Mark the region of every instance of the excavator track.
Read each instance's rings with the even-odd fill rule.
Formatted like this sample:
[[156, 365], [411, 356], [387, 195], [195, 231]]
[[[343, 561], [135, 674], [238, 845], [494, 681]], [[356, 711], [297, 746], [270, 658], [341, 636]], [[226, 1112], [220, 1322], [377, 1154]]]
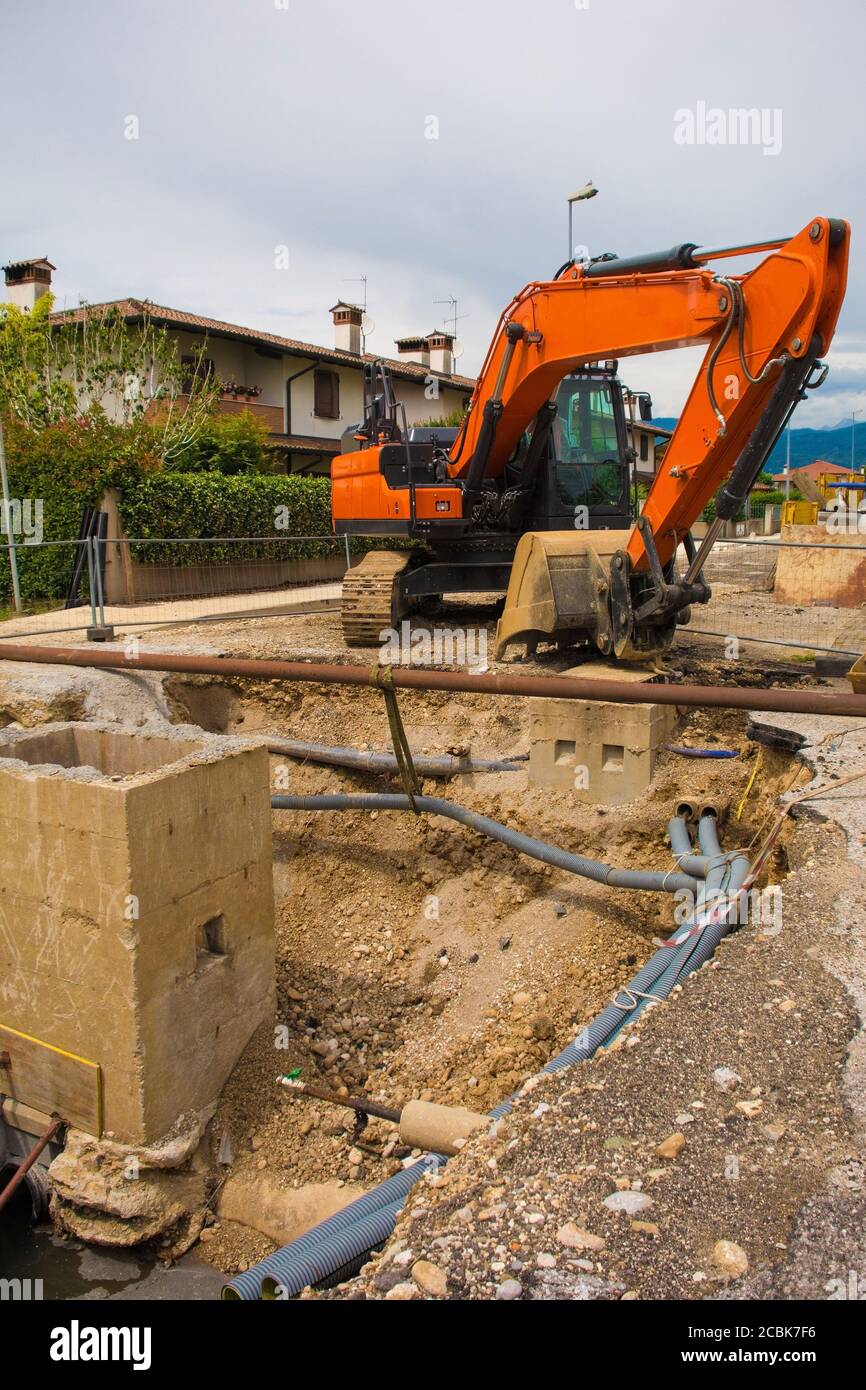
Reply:
[[396, 579], [409, 563], [410, 554], [385, 550], [369, 552], [358, 565], [347, 572], [343, 579], [341, 616], [343, 637], [347, 647], [373, 647], [382, 645], [382, 631], [393, 627], [398, 620], [396, 597]]

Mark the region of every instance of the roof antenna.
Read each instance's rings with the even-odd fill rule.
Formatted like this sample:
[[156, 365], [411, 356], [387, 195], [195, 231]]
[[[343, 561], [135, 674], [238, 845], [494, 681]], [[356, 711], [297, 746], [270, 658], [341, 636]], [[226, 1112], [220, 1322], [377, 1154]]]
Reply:
[[362, 355], [366, 355], [366, 340], [375, 330], [375, 323], [369, 316], [367, 312], [367, 290], [368, 278], [366, 274], [358, 277], [344, 278], [340, 283], [359, 283], [363, 285], [362, 317], [361, 329], [362, 347]]

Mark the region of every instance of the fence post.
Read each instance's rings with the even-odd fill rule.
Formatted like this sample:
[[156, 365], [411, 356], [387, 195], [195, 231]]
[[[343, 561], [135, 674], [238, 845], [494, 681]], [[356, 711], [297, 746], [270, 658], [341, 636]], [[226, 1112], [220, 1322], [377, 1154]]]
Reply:
[[93, 554], [89, 536], [81, 542], [85, 547], [88, 575], [88, 597], [91, 613], [91, 624], [87, 631], [88, 640], [97, 640], [91, 638], [90, 633], [98, 628], [95, 598], [95, 585], [93, 559]]
[[6, 532], [11, 575], [14, 610], [20, 613], [22, 608], [16, 550], [14, 540], [14, 531], [12, 518], [2, 421], [0, 419], [0, 482], [2, 489], [3, 528]]
[[344, 535], [346, 559], [346, 564], [347, 572], [351, 567], [351, 559], [349, 539], [348, 534]]
[[87, 641], [111, 641], [114, 637], [114, 627], [105, 623], [104, 600], [99, 550], [100, 538], [96, 532], [85, 542], [88, 549], [88, 571], [89, 575], [92, 624], [87, 630]]

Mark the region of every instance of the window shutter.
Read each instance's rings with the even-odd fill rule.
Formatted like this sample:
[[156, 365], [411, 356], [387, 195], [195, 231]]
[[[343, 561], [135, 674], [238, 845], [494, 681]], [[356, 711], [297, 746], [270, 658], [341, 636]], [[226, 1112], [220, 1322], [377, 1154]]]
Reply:
[[317, 370], [314, 375], [314, 411], [315, 415], [322, 418], [335, 419], [339, 417], [339, 378], [336, 372], [325, 370]]

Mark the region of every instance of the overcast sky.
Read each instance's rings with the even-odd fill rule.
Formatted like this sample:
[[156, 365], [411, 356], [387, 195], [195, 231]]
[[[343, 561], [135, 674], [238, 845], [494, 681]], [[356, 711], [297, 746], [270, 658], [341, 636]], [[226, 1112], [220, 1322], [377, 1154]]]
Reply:
[[[835, 424], [866, 406], [866, 295], [861, 230], [866, 224], [866, 6], [855, 0], [434, 0], [0, 0], [3, 41], [0, 258], [46, 255], [55, 263], [58, 304], [133, 296], [322, 344], [334, 342], [328, 308], [338, 298], [359, 299], [367, 275], [371, 350], [392, 355], [395, 336], [432, 330], [449, 311], [435, 300], [457, 297], [463, 371], [476, 371], [501, 308], [525, 281], [552, 275], [568, 251], [566, 196], [592, 177], [601, 195], [576, 207], [575, 242], [625, 255], [688, 240], [711, 245], [795, 233], [816, 214], [846, 217], [854, 227], [849, 286], [825, 388], [798, 411], [797, 424]], [[756, 144], [678, 144], [676, 111], [698, 112], [700, 102], [711, 108], [764, 110], [765, 137]], [[678, 413], [697, 366], [694, 354], [681, 352], [622, 364], [629, 385], [653, 390], [657, 415]]]

